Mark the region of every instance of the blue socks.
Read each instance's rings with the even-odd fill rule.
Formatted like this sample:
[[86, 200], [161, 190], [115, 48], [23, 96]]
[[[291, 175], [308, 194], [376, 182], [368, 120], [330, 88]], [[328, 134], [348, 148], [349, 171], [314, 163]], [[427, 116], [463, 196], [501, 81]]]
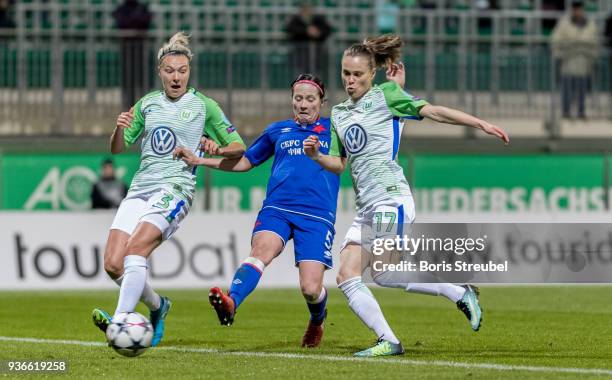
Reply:
[[262, 275], [262, 273], [265, 267], [264, 263], [258, 259], [253, 257], [248, 257], [238, 269], [235, 274], [229, 291], [229, 295], [234, 301], [236, 310], [243, 301], [256, 287]]
[[314, 303], [306, 302], [311, 315], [310, 320], [314, 325], [318, 325], [322, 324], [326, 316], [327, 291], [324, 286], [318, 299]]

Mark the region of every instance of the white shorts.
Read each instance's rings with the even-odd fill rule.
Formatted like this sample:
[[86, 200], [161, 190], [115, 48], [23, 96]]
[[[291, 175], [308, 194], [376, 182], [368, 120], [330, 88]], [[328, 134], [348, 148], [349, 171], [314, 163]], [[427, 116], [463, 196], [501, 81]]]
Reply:
[[403, 226], [407, 224], [413, 224], [415, 217], [415, 208], [414, 201], [412, 196], [404, 196], [389, 200], [383, 201], [375, 204], [371, 207], [364, 210], [358, 213], [346, 234], [340, 250], [341, 253], [347, 245], [351, 244], [362, 245], [362, 236], [365, 232], [364, 227], [370, 228], [383, 227], [376, 233], [376, 237], [388, 237], [393, 238], [398, 235], [402, 235], [408, 231], [403, 231]]
[[163, 240], [167, 240], [175, 233], [178, 228], [180, 223], [188, 213], [189, 209], [189, 203], [185, 200], [167, 189], [163, 188], [152, 191], [135, 194], [130, 194], [122, 201], [116, 214], [110, 229], [117, 229], [132, 235], [137, 226], [141, 222], [147, 222], [153, 224], [161, 231]]

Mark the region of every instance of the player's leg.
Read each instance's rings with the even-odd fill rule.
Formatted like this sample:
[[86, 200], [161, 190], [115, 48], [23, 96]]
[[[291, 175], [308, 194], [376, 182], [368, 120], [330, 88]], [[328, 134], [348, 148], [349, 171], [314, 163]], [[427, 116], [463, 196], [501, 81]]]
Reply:
[[[122, 202], [112, 223], [105, 248], [104, 259], [104, 267], [106, 272], [117, 285], [121, 286], [123, 278], [124, 267], [123, 266], [126, 253], [126, 248], [128, 240], [138, 224], [140, 219], [147, 210], [147, 200], [144, 196], [135, 195], [127, 198]], [[162, 309], [162, 303], [168, 305], [167, 299], [162, 299], [153, 289], [148, 281], [146, 280], [141, 299], [152, 313], [159, 313]], [[111, 318], [110, 314], [100, 308], [95, 308], [92, 314], [94, 324], [104, 332], [109, 323]]]
[[[119, 284], [120, 286], [123, 274], [123, 264], [125, 248], [130, 235], [126, 232], [116, 229], [111, 229], [106, 243], [104, 257], [104, 269], [112, 280]], [[94, 323], [101, 331], [105, 332], [111, 320], [112, 316], [104, 310], [100, 308], [95, 308], [92, 313], [92, 318]]]
[[[146, 227], [141, 227], [151, 231], [148, 239], [144, 238], [143, 247], [133, 249], [149, 252], [148, 255], [158, 246], [163, 242], [171, 238], [173, 234], [177, 231], [182, 221], [187, 215], [189, 211], [189, 202], [182, 197], [166, 189], [161, 189], [151, 196], [147, 203], [147, 208], [142, 217], [139, 224], [131, 238], [126, 249], [126, 255], [129, 255], [132, 250], [131, 244], [135, 245], [140, 244], [134, 238], [140, 231], [141, 225], [149, 225]], [[150, 321], [154, 329], [152, 342], [152, 346], [157, 346], [161, 341], [164, 335], [165, 327], [165, 322], [172, 305], [171, 301], [166, 297], [159, 297], [148, 284], [146, 281], [141, 296], [141, 298], [150, 309]], [[147, 299], [154, 302], [154, 296], [158, 297], [157, 308], [149, 306]], [[154, 242], [150, 245], [146, 247], [147, 241], [151, 242], [152, 236], [156, 236]], [[153, 232], [157, 227], [158, 233]]]
[[340, 254], [340, 267], [337, 279], [338, 286], [348, 299], [349, 306], [362, 322], [376, 334], [378, 341], [376, 345], [363, 351], [355, 353], [356, 356], [382, 356], [403, 354], [404, 349], [387, 322], [377, 301], [372, 293], [362, 281], [361, 275], [362, 267], [361, 246], [354, 244], [347, 244], [342, 250]]
[[251, 253], [235, 272], [230, 288], [226, 296], [219, 287], [212, 287], [209, 292], [209, 301], [215, 310], [221, 324], [229, 326], [233, 323], [234, 316], [237, 309], [244, 300], [256, 287], [266, 266], [281, 253], [287, 240], [291, 237], [291, 231], [287, 220], [277, 211], [265, 209], [259, 213], [256, 221], [251, 243]]
[[291, 219], [294, 232], [295, 262], [299, 269], [300, 287], [310, 313], [309, 321], [302, 340], [302, 347], [315, 347], [319, 346], [323, 335], [324, 323], [327, 313], [327, 292], [323, 285], [323, 278], [325, 270], [332, 267], [332, 248], [335, 231], [330, 224], [307, 217], [292, 215]]
[[[379, 286], [393, 288], [401, 288], [409, 292], [437, 296], [441, 295], [454, 303], [466, 316], [473, 330], [478, 331], [481, 323], [482, 313], [478, 299], [478, 293], [475, 287], [469, 286], [461, 286], [450, 283], [416, 283], [411, 281], [409, 273], [385, 271], [373, 273], [373, 279]], [[392, 239], [397, 236], [401, 237], [408, 232], [408, 227], [413, 223], [415, 214], [414, 209], [414, 203], [412, 197], [408, 196], [393, 204], [377, 206], [374, 210], [372, 222], [372, 229], [375, 236]], [[387, 252], [381, 257], [391, 257], [393, 252]]]
[[308, 325], [302, 339], [302, 347], [316, 347], [320, 345], [323, 336], [324, 324], [327, 314], [327, 292], [323, 284], [323, 279], [325, 267], [322, 263], [314, 261], [302, 261], [298, 264], [299, 268], [300, 285], [303, 297], [305, 298], [310, 314]]
[[403, 353], [403, 348], [388, 324], [377, 301], [371, 292], [362, 281], [362, 253], [361, 242], [362, 224], [366, 223], [364, 216], [358, 215], [349, 229], [342, 245], [340, 256], [340, 266], [337, 279], [338, 286], [347, 298], [351, 310], [361, 319], [364, 324], [374, 332], [379, 340], [377, 345], [367, 350], [355, 354], [361, 356], [375, 356], [399, 354]]
[[162, 241], [162, 233], [158, 227], [148, 222], [140, 222], [128, 240], [126, 247], [126, 254], [124, 260], [124, 271], [117, 307], [115, 311], [115, 315], [122, 312], [133, 312], [142, 295], [145, 285], [147, 277], [147, 259], [156, 247], [160, 245]]

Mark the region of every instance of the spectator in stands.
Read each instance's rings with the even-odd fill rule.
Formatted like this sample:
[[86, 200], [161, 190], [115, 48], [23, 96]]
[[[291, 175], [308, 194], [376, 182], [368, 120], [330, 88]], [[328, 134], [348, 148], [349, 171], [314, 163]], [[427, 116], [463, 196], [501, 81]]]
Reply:
[[330, 35], [333, 30], [323, 15], [316, 15], [308, 2], [304, 2], [300, 7], [299, 13], [293, 16], [287, 24], [286, 29], [288, 37], [293, 46], [290, 59], [291, 65], [295, 75], [304, 72], [309, 72], [317, 75], [327, 82], [328, 53], [324, 43]]
[[562, 110], [564, 118], [571, 118], [571, 105], [577, 99], [578, 107], [578, 118], [586, 119], [585, 108], [585, 100], [591, 69], [597, 54], [598, 46], [597, 29], [594, 21], [587, 18], [582, 1], [572, 1], [570, 14], [563, 17], [555, 27], [552, 37], [552, 52], [559, 65], [561, 82]]
[[381, 34], [393, 33], [396, 32], [399, 7], [398, 0], [376, 0], [375, 4], [376, 18], [378, 33]]
[[127, 187], [122, 181], [116, 178], [114, 164], [113, 160], [109, 159], [105, 159], [102, 163], [101, 177], [97, 182], [93, 184], [91, 195], [92, 209], [103, 209], [118, 208], [123, 199], [127, 193]]
[[610, 101], [610, 118], [612, 118], [612, 11], [608, 16], [605, 23], [604, 35], [604, 39], [606, 47], [606, 53], [608, 58], [607, 60], [608, 68], [607, 66], [608, 80], [609, 78], [608, 85]]
[[0, 29], [7, 28], [12, 28], [16, 27], [10, 15], [9, 9], [11, 5], [10, 1], [8, 0], [0, 0]]
[[145, 76], [147, 71], [142, 68], [147, 66], [145, 45], [146, 39], [146, 34], [151, 22], [152, 16], [148, 9], [147, 4], [142, 4], [137, 0], [125, 0], [122, 4], [117, 7], [113, 14], [118, 28], [125, 33], [121, 39], [122, 95], [122, 105], [123, 109], [128, 109], [135, 104], [138, 99], [145, 94], [149, 87]]

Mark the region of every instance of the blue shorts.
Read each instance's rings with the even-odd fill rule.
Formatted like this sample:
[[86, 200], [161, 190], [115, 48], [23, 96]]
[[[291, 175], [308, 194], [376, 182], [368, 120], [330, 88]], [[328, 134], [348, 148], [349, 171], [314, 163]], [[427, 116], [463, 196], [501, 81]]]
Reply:
[[332, 246], [335, 233], [334, 227], [328, 222], [311, 217], [280, 210], [274, 208], [266, 207], [259, 212], [253, 231], [253, 235], [265, 231], [269, 231], [278, 235], [282, 240], [284, 246], [290, 239], [294, 239], [294, 248], [295, 262], [296, 266], [303, 261], [313, 261], [320, 262], [328, 268], [332, 268]]

